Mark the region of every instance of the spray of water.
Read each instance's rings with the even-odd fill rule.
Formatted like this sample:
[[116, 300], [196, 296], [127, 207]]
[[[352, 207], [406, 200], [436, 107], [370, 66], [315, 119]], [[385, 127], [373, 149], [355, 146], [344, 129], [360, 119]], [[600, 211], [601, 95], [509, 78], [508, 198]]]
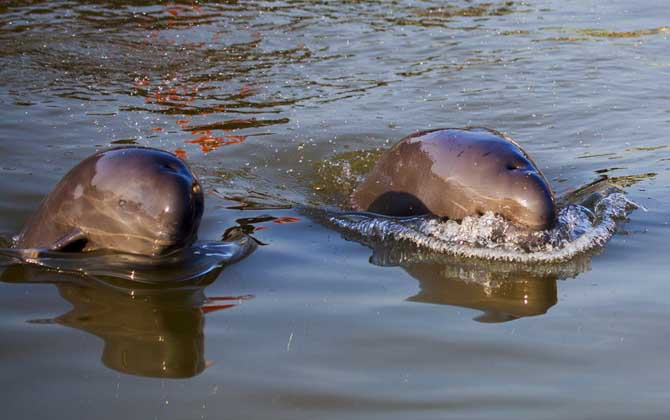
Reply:
[[628, 199], [623, 191], [617, 188], [605, 188], [580, 199], [578, 203], [567, 199], [558, 212], [557, 222], [551, 230], [535, 232], [520, 228], [499, 216], [489, 212], [479, 217], [466, 217], [461, 221], [445, 220], [431, 216], [404, 218], [392, 218], [364, 213], [343, 213], [331, 212], [328, 216], [329, 222], [346, 233], [357, 235], [367, 243], [404, 243], [430, 252], [465, 258], [526, 263], [553, 263], [567, 261], [592, 250], [602, 247], [611, 237], [617, 229], [617, 223], [639, 206]]

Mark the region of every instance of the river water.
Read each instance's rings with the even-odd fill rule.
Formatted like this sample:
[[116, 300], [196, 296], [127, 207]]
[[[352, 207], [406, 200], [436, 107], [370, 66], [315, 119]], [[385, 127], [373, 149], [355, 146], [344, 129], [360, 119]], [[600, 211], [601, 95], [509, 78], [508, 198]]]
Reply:
[[[502, 419], [665, 418], [670, 410], [668, 306], [662, 297], [670, 293], [666, 258], [670, 202], [670, 89], [670, 7], [665, 0], [615, 1], [596, 0], [466, 1], [230, 1], [215, 3], [124, 1], [3, 1], [0, 5], [0, 233], [5, 246], [63, 174], [83, 158], [105, 147], [133, 143], [175, 151], [191, 165], [206, 190], [206, 210], [199, 238], [218, 241], [235, 225], [265, 244], [242, 261], [170, 290], [109, 281], [94, 284], [72, 275], [31, 267], [5, 267], [0, 285], [0, 359], [4, 392], [0, 400], [5, 418], [190, 419], [221, 418], [332, 419]], [[524, 145], [560, 197], [605, 175], [624, 187], [627, 197], [641, 206], [621, 221], [608, 244], [558, 268], [399, 255], [392, 250], [375, 248], [305, 211], [305, 207], [335, 208], [344, 201], [357, 172], [365, 172], [384, 149], [409, 133], [433, 127], [487, 126], [502, 131]]]

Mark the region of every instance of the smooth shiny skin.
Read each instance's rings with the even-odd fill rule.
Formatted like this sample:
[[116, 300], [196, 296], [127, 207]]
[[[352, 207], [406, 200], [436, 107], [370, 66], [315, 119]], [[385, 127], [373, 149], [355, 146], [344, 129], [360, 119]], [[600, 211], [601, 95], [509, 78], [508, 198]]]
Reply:
[[535, 230], [548, 229], [554, 224], [556, 212], [554, 196], [549, 184], [535, 164], [518, 144], [501, 133], [483, 128], [466, 128], [462, 129], [439, 129], [416, 133], [401, 140], [383, 155], [365, 181], [355, 189], [351, 197], [351, 203], [354, 209], [395, 216], [406, 216], [429, 213], [458, 220], [466, 216], [480, 215], [489, 211], [499, 214], [516, 224]]
[[37, 211], [29, 220], [16, 240], [15, 246], [19, 248], [45, 248], [58, 251], [88, 251], [107, 249], [152, 256], [164, 255], [174, 250], [191, 245], [196, 237], [204, 206], [204, 198], [200, 184], [185, 163], [170, 153], [156, 149], [137, 147], [127, 147], [100, 152], [84, 160], [65, 175], [43, 202]]

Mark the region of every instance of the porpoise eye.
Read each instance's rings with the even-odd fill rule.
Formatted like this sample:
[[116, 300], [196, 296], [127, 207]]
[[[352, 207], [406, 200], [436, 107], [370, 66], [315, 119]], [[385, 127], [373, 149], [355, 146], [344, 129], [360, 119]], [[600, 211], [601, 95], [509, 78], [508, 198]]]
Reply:
[[126, 200], [120, 199], [118, 203], [119, 207], [124, 208], [126, 206], [127, 202]]
[[511, 163], [509, 163], [506, 165], [506, 169], [509, 170], [515, 170], [519, 169], [519, 165]]

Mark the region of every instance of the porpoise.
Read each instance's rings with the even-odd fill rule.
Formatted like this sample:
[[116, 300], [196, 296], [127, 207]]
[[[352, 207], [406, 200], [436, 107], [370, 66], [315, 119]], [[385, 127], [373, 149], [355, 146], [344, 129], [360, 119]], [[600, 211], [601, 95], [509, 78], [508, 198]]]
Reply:
[[394, 216], [409, 216], [429, 213], [451, 219], [459, 220], [467, 216], [477, 216], [489, 211], [499, 214], [514, 223], [532, 230], [544, 230], [553, 226], [556, 215], [556, 207], [553, 193], [549, 184], [535, 163], [516, 142], [500, 132], [483, 128], [469, 128], [457, 129], [447, 128], [418, 132], [402, 139], [382, 156], [366, 179], [356, 188], [351, 196], [351, 204], [354, 209]]
[[140, 147], [125, 147], [100, 152], [88, 157], [68, 172], [45, 199], [15, 240], [15, 248], [44, 248], [54, 251], [91, 251], [105, 249], [152, 256], [164, 255], [174, 250], [188, 246], [195, 241], [204, 206], [203, 192], [198, 180], [183, 161], [171, 153], [157, 149]]

